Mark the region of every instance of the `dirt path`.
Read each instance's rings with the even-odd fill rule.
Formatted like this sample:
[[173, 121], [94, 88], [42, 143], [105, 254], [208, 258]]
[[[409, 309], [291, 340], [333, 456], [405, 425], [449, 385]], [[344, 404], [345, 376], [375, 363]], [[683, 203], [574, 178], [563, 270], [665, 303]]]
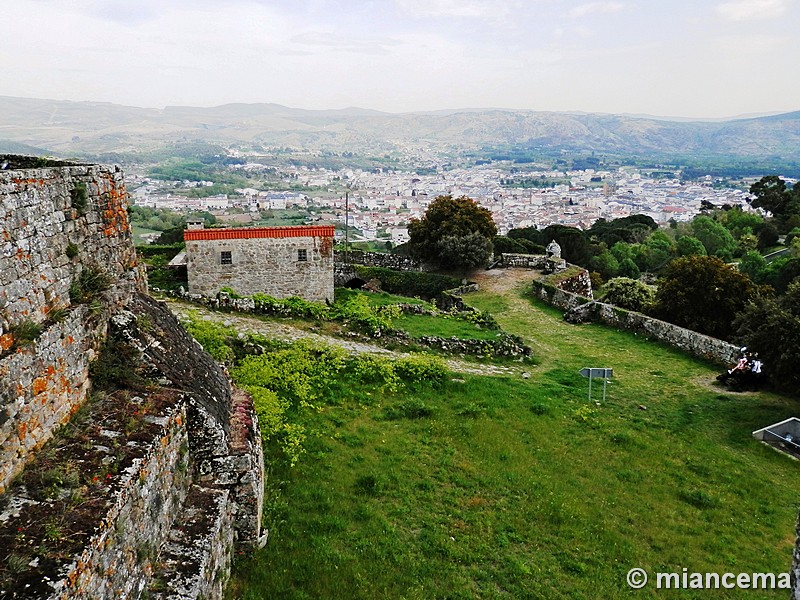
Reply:
[[[308, 339], [315, 343], [340, 347], [352, 354], [364, 353], [397, 357], [408, 356], [408, 353], [390, 350], [377, 345], [311, 332], [295, 327], [290, 324], [272, 321], [265, 321], [251, 315], [215, 312], [202, 307], [175, 301], [168, 299], [167, 303], [171, 311], [179, 318], [186, 317], [191, 313], [204, 320], [219, 323], [244, 333], [252, 333], [285, 341], [295, 341], [301, 339]], [[486, 375], [497, 375], [520, 376], [527, 371], [523, 365], [505, 366], [507, 365], [483, 364], [452, 358], [444, 358], [446, 363], [453, 372]]]

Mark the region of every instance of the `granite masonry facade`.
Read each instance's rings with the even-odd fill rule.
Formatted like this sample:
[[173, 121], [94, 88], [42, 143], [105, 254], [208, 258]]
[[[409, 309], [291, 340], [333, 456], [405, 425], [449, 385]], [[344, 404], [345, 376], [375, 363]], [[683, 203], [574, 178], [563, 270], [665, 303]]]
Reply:
[[[188, 335], [165, 305], [148, 297], [145, 274], [133, 247], [127, 215], [127, 195], [120, 167], [66, 163], [26, 157], [0, 156], [0, 355], [0, 545], [18, 561], [13, 571], [0, 563], [0, 598], [96, 599], [111, 598], [222, 598], [234, 550], [264, 544], [266, 537], [261, 525], [264, 467], [258, 424], [251, 397], [233, 388], [224, 370]], [[92, 366], [110, 344], [131, 349], [130, 371], [145, 372], [150, 382], [144, 389], [115, 391], [111, 397], [123, 413], [114, 418], [84, 419], [65, 435], [83, 440], [80, 453], [60, 452], [64, 444], [46, 444], [86, 402], [93, 389]], [[92, 507], [80, 523], [62, 523], [83, 545], [68, 558], [52, 549], [63, 540], [56, 538], [37, 542], [28, 528], [45, 514], [64, 514], [64, 494], [43, 495], [21, 485], [42, 450], [53, 470], [76, 473], [73, 491], [85, 499], [69, 508]], [[90, 464], [93, 456], [101, 477], [82, 472], [80, 464]], [[69, 492], [69, 484], [61, 480], [57, 485]]]
[[233, 289], [237, 293], [246, 297], [260, 292], [278, 298], [298, 296], [311, 301], [333, 301], [334, 276], [333, 271], [334, 226], [316, 226], [207, 229], [190, 226], [184, 233], [186, 253], [189, 293], [207, 296], [214, 296], [224, 287]]

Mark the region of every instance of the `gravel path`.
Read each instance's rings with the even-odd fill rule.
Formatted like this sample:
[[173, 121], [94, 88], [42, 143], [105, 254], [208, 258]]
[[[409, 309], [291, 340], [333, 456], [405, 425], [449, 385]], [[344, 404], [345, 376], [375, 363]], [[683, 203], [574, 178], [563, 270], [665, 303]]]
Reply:
[[[274, 321], [265, 321], [251, 315], [217, 312], [198, 306], [172, 300], [167, 300], [168, 307], [178, 318], [185, 317], [190, 313], [198, 315], [201, 319], [219, 323], [244, 333], [252, 333], [286, 341], [295, 341], [301, 339], [307, 339], [322, 345], [338, 346], [353, 354], [365, 353], [379, 355], [399, 357], [409, 355], [409, 353], [391, 350], [377, 345], [307, 331], [288, 324]], [[515, 365], [511, 366], [491, 364], [483, 364], [452, 358], [443, 358], [447, 365], [453, 372], [486, 375], [505, 375], [522, 377], [527, 371], [524, 365]]]

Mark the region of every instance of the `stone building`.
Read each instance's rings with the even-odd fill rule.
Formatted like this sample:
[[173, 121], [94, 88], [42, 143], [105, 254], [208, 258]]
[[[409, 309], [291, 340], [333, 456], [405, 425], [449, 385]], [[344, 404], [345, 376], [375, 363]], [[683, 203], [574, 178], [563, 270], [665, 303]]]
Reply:
[[191, 222], [184, 233], [189, 292], [206, 296], [216, 295], [225, 286], [242, 295], [262, 293], [278, 298], [284, 298], [296, 295], [311, 301], [333, 301], [334, 275], [333, 239], [335, 226], [314, 226], [204, 229], [201, 223]]

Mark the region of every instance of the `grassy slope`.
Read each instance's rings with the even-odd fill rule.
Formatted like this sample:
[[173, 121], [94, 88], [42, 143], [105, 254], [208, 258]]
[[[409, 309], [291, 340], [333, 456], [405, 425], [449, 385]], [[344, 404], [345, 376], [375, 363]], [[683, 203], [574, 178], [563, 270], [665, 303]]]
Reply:
[[[318, 433], [302, 463], [292, 470], [276, 468], [272, 479], [285, 481], [284, 505], [273, 507], [274, 526], [271, 542], [251, 560], [241, 561], [230, 593], [243, 598], [610, 598], [634, 596], [625, 584], [625, 575], [632, 566], [669, 571], [786, 571], [790, 562], [798, 498], [792, 483], [798, 464], [754, 441], [750, 431], [794, 414], [794, 402], [771, 394], [726, 394], [708, 385], [717, 370], [661, 346], [598, 326], [571, 326], [563, 322], [559, 313], [510, 293], [502, 299], [485, 292], [469, 297], [476, 306], [493, 312], [505, 330], [524, 336], [542, 360], [528, 380], [471, 377], [450, 382], [440, 393], [388, 394], [342, 385], [341, 403], [320, 409], [311, 425]], [[611, 366], [616, 372], [604, 406], [587, 403], [587, 382], [576, 373], [582, 366]], [[428, 418], [387, 420], [387, 409], [421, 402], [432, 411]], [[741, 597], [741, 592], [684, 591], [674, 595], [647, 587], [637, 597]], [[777, 596], [750, 590], [751, 598]]]

